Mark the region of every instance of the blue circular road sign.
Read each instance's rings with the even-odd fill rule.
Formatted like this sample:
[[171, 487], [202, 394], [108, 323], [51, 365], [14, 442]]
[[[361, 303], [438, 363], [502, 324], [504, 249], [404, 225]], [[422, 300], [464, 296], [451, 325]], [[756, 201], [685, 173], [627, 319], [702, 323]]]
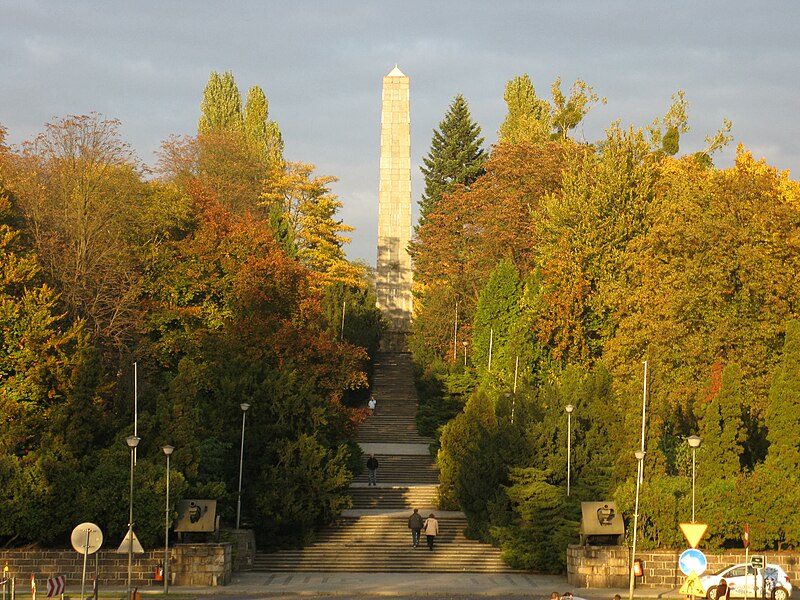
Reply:
[[679, 566], [682, 572], [688, 576], [694, 571], [697, 575], [701, 575], [707, 570], [707, 560], [704, 554], [700, 550], [694, 549], [688, 549], [680, 555], [679, 562]]

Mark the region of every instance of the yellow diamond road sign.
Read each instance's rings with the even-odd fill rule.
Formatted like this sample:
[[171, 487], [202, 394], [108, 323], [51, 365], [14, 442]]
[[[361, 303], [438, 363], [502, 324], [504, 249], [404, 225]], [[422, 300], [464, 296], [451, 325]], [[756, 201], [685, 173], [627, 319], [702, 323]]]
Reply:
[[701, 523], [679, 523], [680, 527], [687, 541], [691, 548], [696, 548], [707, 529], [708, 525]]
[[706, 591], [699, 577], [696, 572], [692, 571], [680, 588], [679, 593], [683, 595], [690, 596], [705, 597]]

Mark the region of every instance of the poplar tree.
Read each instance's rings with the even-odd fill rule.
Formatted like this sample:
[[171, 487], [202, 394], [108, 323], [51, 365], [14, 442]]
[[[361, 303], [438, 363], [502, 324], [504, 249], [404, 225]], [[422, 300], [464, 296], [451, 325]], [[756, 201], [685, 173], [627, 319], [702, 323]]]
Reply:
[[268, 102], [262, 89], [258, 86], [252, 86], [248, 91], [244, 112], [244, 132], [248, 142], [256, 152], [269, 166], [276, 167], [283, 164], [283, 150], [284, 146], [280, 130], [277, 123], [269, 120]]
[[508, 113], [500, 129], [500, 140], [509, 143], [519, 143], [524, 142], [537, 143], [549, 140], [552, 127], [550, 112], [550, 105], [546, 100], [538, 98], [533, 85], [528, 75], [524, 74], [509, 81], [505, 89], [504, 96], [508, 109]]
[[427, 157], [423, 159], [424, 165], [421, 170], [425, 178], [425, 190], [420, 201], [420, 225], [435, 208], [442, 195], [451, 193], [459, 186], [469, 187], [474, 181], [484, 173], [484, 165], [489, 155], [482, 147], [485, 138], [480, 137], [481, 127], [472, 120], [467, 102], [460, 93], [454, 98], [444, 118], [434, 132], [430, 150]]
[[243, 128], [242, 111], [242, 102], [240, 93], [234, 79], [232, 72], [226, 71], [221, 75], [215, 71], [213, 71], [205, 88], [201, 105], [202, 114], [198, 124], [198, 132], [202, 134], [211, 132], [230, 131], [239, 131]]

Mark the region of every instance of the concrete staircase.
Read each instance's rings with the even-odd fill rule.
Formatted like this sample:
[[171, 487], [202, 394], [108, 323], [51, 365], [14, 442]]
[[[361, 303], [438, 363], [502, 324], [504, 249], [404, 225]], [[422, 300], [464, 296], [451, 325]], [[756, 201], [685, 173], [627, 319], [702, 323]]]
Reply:
[[[252, 568], [256, 571], [289, 572], [514, 572], [502, 561], [499, 549], [465, 538], [463, 534], [467, 522], [462, 512], [437, 511], [438, 469], [428, 450], [433, 440], [419, 436], [415, 423], [417, 400], [410, 355], [387, 353], [376, 357], [373, 393], [377, 401], [376, 413], [360, 425], [358, 440], [366, 456], [373, 453], [379, 462], [377, 486], [368, 486], [366, 469], [351, 485], [353, 505], [336, 523], [319, 532], [315, 543], [300, 550], [257, 554]], [[418, 548], [411, 548], [411, 534], [406, 522], [414, 507], [424, 516], [435, 513], [440, 526], [433, 553], [426, 548], [424, 535]]]

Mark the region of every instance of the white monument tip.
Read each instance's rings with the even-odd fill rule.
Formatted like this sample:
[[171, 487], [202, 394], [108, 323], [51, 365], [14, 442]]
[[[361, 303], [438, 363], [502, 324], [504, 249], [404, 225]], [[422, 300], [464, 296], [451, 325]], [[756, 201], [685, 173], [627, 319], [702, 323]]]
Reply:
[[390, 77], [405, 77], [404, 73], [399, 69], [397, 65], [395, 65], [395, 66], [391, 72], [386, 76]]

